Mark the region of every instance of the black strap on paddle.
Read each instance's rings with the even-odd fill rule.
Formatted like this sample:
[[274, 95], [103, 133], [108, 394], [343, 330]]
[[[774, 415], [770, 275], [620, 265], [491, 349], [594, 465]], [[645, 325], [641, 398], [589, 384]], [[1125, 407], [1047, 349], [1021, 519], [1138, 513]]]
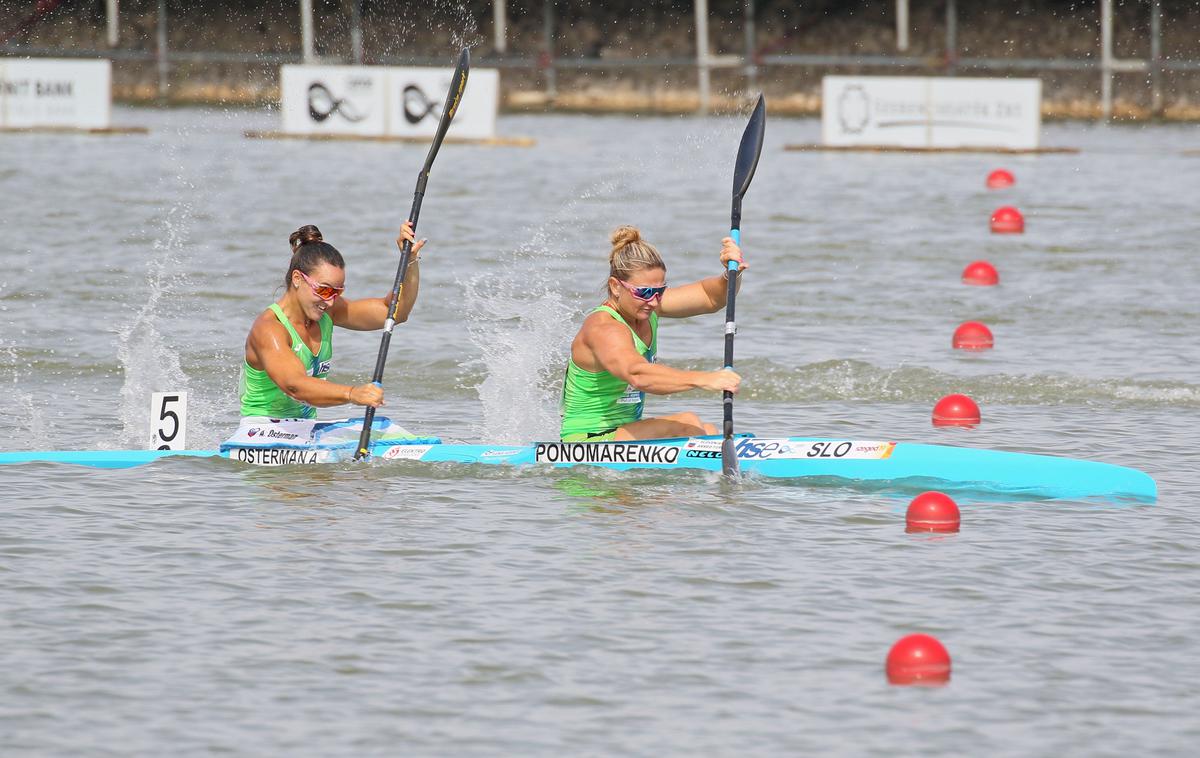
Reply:
[[[741, 203], [754, 175], [762, 148], [765, 130], [765, 98], [760, 95], [742, 137], [737, 156], [734, 173], [730, 235], [736, 244], [740, 245]], [[738, 279], [738, 263], [734, 260], [728, 261], [724, 357], [724, 367], [732, 370], [734, 339], [736, 332], [735, 307]], [[723, 394], [724, 417], [723, 421], [722, 470], [725, 476], [735, 476], [738, 472], [738, 463], [733, 437], [733, 393], [727, 390]]]
[[[432, 165], [463, 96], [469, 73], [469, 50], [464, 48], [461, 53], [451, 82], [438, 127], [423, 167], [418, 176], [412, 207], [408, 218], [415, 232], [423, 199]], [[391, 310], [385, 324], [372, 381], [381, 386], [391, 336], [399, 311], [403, 286], [410, 260], [412, 243], [406, 239], [402, 246], [400, 261], [391, 294]], [[369, 447], [375, 408], [367, 406], [355, 460], [361, 460], [369, 456]]]

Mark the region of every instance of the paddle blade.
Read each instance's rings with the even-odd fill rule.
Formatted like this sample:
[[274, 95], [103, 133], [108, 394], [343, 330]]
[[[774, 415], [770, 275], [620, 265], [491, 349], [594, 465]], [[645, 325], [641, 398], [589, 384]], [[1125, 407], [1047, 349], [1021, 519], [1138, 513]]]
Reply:
[[739, 147], [735, 167], [733, 187], [733, 197], [736, 201], [743, 197], [748, 189], [755, 172], [760, 156], [765, 134], [765, 98], [760, 94], [745, 130]]
[[738, 475], [739, 469], [735, 444], [735, 440], [731, 437], [726, 437], [722, 443], [722, 474], [728, 477], [733, 477]]
[[459, 57], [444, 104], [438, 127], [427, 156], [423, 172], [428, 173], [439, 150], [453, 118], [461, 103], [469, 74], [470, 63], [469, 48], [464, 48]]
[[443, 113], [443, 120], [448, 123], [452, 119], [461, 103], [469, 73], [470, 61], [469, 48], [464, 48], [461, 52], [451, 83]]

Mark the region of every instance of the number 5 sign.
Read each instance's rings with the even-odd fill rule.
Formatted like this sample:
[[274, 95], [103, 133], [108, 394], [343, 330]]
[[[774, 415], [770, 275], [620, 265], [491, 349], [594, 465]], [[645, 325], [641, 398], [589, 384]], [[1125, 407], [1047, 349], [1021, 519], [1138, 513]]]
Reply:
[[186, 392], [152, 393], [150, 422], [152, 435], [152, 448], [160, 450], [186, 450], [186, 418], [187, 396]]

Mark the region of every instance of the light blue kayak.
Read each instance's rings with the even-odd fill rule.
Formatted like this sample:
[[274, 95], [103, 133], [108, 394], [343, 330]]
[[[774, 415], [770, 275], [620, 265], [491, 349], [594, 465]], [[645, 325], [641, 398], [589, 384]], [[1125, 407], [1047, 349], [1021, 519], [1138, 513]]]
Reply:
[[[821, 483], [930, 489], [1019, 497], [1065, 499], [1103, 498], [1153, 502], [1157, 496], [1156, 482], [1143, 471], [1110, 464], [1062, 457], [916, 443], [800, 438], [759, 438], [739, 435], [736, 445], [741, 472], [750, 476]], [[564, 467], [583, 465], [619, 470], [721, 470], [721, 437], [699, 437], [622, 443], [573, 443], [551, 442], [519, 445], [445, 444], [435, 438], [372, 443], [372, 461]], [[157, 451], [151, 450], [0, 452], [0, 464], [71, 464], [104, 468], [127, 468], [151, 463], [164, 458], [220, 457], [260, 466], [302, 466], [349, 462], [353, 456], [353, 446], [320, 449], [266, 445], [218, 450]]]

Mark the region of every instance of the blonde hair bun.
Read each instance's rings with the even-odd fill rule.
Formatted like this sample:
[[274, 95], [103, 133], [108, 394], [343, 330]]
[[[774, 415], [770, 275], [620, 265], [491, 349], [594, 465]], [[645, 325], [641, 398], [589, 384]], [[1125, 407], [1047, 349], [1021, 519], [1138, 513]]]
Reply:
[[[643, 238], [638, 228], [630, 225], [622, 225], [613, 231], [611, 237], [612, 247], [609, 258], [610, 266], [609, 277], [615, 278], [626, 282], [635, 271], [658, 268], [666, 272], [666, 267], [657, 249]], [[607, 280], [602, 290], [611, 296], [615, 296]]]
[[630, 225], [622, 225], [612, 232], [611, 239], [612, 253], [616, 253], [631, 244], [642, 241], [642, 237], [639, 229]]

